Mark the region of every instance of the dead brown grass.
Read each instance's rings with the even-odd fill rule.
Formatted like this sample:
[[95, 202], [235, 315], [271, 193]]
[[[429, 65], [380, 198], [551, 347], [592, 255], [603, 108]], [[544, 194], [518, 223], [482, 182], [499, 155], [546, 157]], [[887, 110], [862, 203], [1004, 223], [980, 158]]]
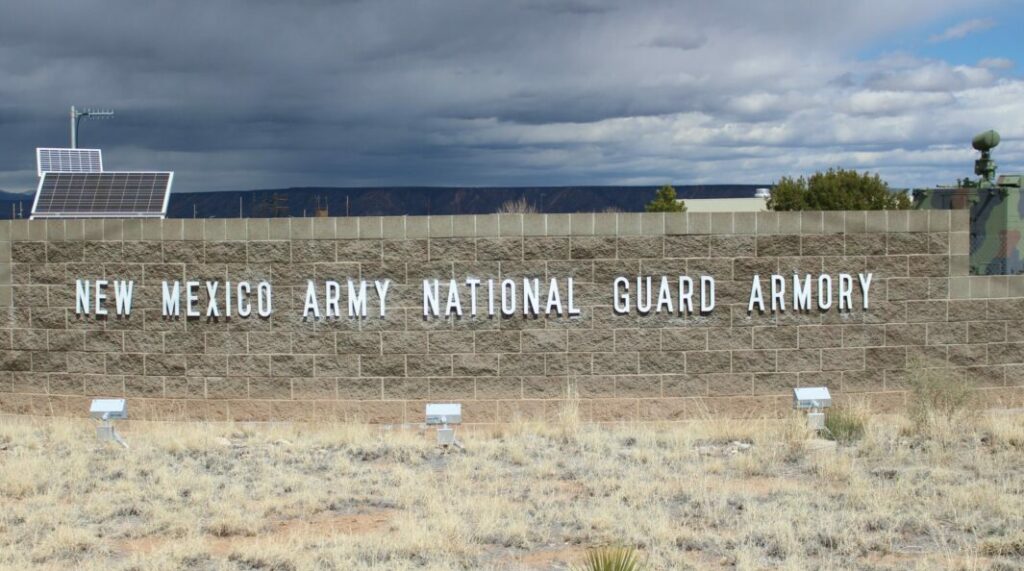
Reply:
[[58, 419], [0, 418], [0, 569], [247, 569], [566, 569], [581, 562], [587, 548], [608, 545], [634, 546], [651, 569], [726, 568], [751, 569], [1022, 569], [1024, 514], [1024, 416], [985, 413], [957, 426], [933, 425], [924, 434], [909, 429], [906, 418], [872, 416], [862, 439], [838, 447], [810, 441], [800, 418], [783, 421], [701, 421], [687, 424], [599, 426], [584, 424], [570, 407], [555, 425], [517, 423], [485, 431], [460, 431], [466, 452], [445, 454], [435, 449], [429, 433], [346, 424], [253, 426], [139, 423], [121, 425], [131, 450], [98, 445], [90, 423]]

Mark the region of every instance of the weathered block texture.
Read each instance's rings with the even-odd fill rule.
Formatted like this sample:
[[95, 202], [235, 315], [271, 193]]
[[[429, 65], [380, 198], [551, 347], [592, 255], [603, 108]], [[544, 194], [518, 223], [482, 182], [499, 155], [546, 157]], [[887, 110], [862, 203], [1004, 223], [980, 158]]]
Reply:
[[[91, 396], [128, 397], [132, 417], [211, 420], [328, 419], [389, 423], [420, 422], [426, 400], [462, 401], [467, 422], [505, 422], [517, 417], [551, 418], [567, 398], [580, 398], [583, 416], [594, 421], [681, 420], [711, 415], [776, 416], [788, 410], [793, 386], [825, 383], [839, 400], [860, 396], [875, 403], [902, 403], [913, 375], [943, 373], [995, 396], [992, 405], [1021, 406], [1024, 381], [1024, 276], [975, 277], [967, 275], [967, 219], [959, 212], [765, 213], [755, 214], [583, 214], [310, 219], [121, 221], [0, 221], [0, 413], [84, 415]], [[458, 280], [459, 296], [466, 311], [472, 294], [465, 279], [572, 279], [579, 315], [491, 316], [481, 296], [477, 315], [423, 318], [423, 279]], [[753, 275], [872, 273], [868, 310], [747, 311]], [[274, 311], [270, 317], [167, 318], [161, 312], [163, 280], [271, 281]], [[612, 288], [615, 277], [663, 276], [715, 277], [717, 305], [711, 313], [614, 312]], [[391, 280], [385, 318], [371, 300], [368, 318], [302, 318], [306, 280], [337, 280], [344, 288], [348, 280]], [[129, 317], [76, 315], [75, 279], [134, 280], [133, 310]], [[206, 308], [206, 291], [200, 287], [198, 307]]]

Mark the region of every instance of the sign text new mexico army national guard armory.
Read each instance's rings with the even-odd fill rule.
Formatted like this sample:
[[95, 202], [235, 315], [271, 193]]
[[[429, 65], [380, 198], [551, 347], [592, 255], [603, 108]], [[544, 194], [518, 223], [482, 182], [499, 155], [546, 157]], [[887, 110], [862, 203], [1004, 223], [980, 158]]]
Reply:
[[[422, 279], [422, 319], [473, 317], [552, 316], [571, 317], [580, 315], [574, 281], [571, 277], [500, 279], [468, 276], [463, 279]], [[826, 311], [834, 308], [839, 311], [868, 310], [873, 273], [765, 275], [754, 274], [750, 279], [747, 311], [764, 313]], [[161, 315], [166, 318], [268, 318], [274, 311], [272, 284], [268, 281], [166, 281], [161, 282]], [[607, 285], [607, 302], [614, 314], [666, 314], [670, 315], [711, 314], [716, 305], [714, 276], [696, 276], [642, 275], [629, 278], [620, 275]], [[392, 283], [388, 280], [348, 280], [307, 280], [301, 317], [308, 320], [347, 318], [386, 318]], [[134, 280], [75, 279], [75, 314], [81, 315], [130, 317], [136, 290]]]

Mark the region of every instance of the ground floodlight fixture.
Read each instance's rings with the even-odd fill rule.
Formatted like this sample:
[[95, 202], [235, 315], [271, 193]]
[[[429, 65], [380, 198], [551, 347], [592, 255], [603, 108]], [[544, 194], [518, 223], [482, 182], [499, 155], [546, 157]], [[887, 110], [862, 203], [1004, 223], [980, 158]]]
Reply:
[[794, 389], [794, 407], [798, 409], [815, 409], [820, 410], [831, 406], [831, 398], [830, 393], [827, 387], [799, 387]]
[[435, 403], [426, 405], [425, 416], [425, 421], [428, 426], [438, 426], [437, 433], [437, 444], [443, 448], [447, 448], [451, 446], [462, 448], [461, 444], [455, 439], [454, 429], [449, 425], [456, 425], [461, 424], [462, 420], [461, 404], [457, 403]]
[[831, 406], [832, 402], [830, 393], [827, 387], [798, 387], [794, 389], [794, 409], [807, 410], [808, 427], [814, 430], [821, 430], [825, 428], [824, 419], [824, 414], [822, 410]]
[[426, 423], [430, 425], [461, 424], [461, 404], [455, 403], [440, 403], [436, 404], [426, 404]]
[[113, 425], [113, 420], [124, 420], [128, 418], [126, 400], [124, 399], [93, 399], [90, 408], [90, 416], [101, 423], [97, 428], [97, 438], [102, 442], [108, 442], [112, 441], [116, 442], [125, 448], [129, 448], [127, 444], [124, 440], [116, 431]]

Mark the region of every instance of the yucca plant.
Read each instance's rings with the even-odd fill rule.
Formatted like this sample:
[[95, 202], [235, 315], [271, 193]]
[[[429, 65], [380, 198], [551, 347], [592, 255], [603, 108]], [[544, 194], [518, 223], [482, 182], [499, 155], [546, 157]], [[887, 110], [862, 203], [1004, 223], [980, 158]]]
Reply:
[[575, 571], [642, 571], [643, 567], [634, 547], [603, 547], [588, 550], [584, 563], [581, 567], [577, 567]]

